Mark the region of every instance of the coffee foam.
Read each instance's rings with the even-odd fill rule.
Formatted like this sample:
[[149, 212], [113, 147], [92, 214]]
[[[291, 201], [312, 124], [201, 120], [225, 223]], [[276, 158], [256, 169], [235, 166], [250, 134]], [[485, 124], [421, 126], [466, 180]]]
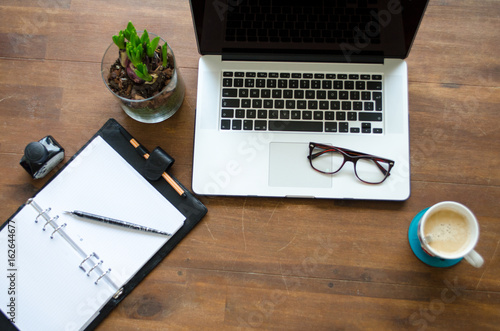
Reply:
[[454, 211], [447, 209], [437, 211], [430, 215], [426, 220], [423, 231], [424, 235], [428, 240], [429, 246], [440, 255], [454, 255], [462, 252], [466, 248], [470, 241], [471, 234], [466, 217]]

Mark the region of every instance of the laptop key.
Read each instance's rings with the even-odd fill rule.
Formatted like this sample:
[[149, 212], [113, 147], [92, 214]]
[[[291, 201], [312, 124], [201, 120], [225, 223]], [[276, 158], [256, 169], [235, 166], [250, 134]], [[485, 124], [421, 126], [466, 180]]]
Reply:
[[253, 130], [253, 121], [251, 120], [244, 120], [243, 125], [243, 130]]
[[242, 126], [242, 120], [233, 120], [232, 123], [232, 129], [235, 130], [241, 130]]
[[253, 99], [252, 102], [252, 108], [262, 108], [262, 100], [260, 99]]
[[222, 99], [222, 107], [235, 107], [235, 108], [240, 106], [240, 102], [239, 99], [224, 99], [226, 98]]
[[241, 102], [241, 107], [244, 108], [250, 108], [251, 106], [251, 100], [249, 99], [242, 99]]
[[229, 130], [231, 127], [231, 120], [227, 119], [225, 119], [221, 121], [221, 129], [224, 130]]
[[314, 120], [323, 120], [323, 115], [325, 114], [321, 111], [314, 111], [313, 116]]
[[238, 95], [241, 99], [242, 98], [248, 97], [249, 90], [247, 89], [239, 89], [238, 91]]
[[310, 100], [309, 102], [308, 100], [308, 109], [314, 109], [312, 110], [318, 109], [318, 101], [314, 100]]
[[325, 122], [325, 132], [337, 132], [337, 122]]
[[373, 102], [371, 102], [365, 101], [364, 104], [364, 110], [366, 111], [370, 111], [374, 110]]
[[319, 109], [326, 110], [330, 109], [329, 108], [329, 102], [327, 101], [320, 101], [319, 104]]
[[296, 104], [295, 100], [286, 100], [285, 107], [288, 109], [295, 109], [296, 105]]
[[223, 97], [237, 97], [238, 93], [238, 90], [236, 89], [224, 88], [222, 92]]
[[358, 101], [354, 101], [356, 102], [353, 102], [353, 110], [362, 110], [363, 108], [363, 103]]
[[234, 87], [243, 87], [244, 84], [244, 80], [241, 78], [235, 78], [234, 81]]
[[349, 130], [349, 126], [347, 122], [340, 122], [339, 125], [339, 132], [348, 132]]
[[269, 131], [289, 131], [312, 132], [323, 132], [323, 122], [301, 121], [289, 121], [273, 120], [269, 120]]
[[371, 123], [362, 123], [361, 127], [362, 131], [362, 133], [371, 133]]
[[373, 100], [375, 100], [375, 110], [380, 111], [382, 110], [382, 93], [380, 92], [373, 92]]
[[236, 112], [236, 118], [245, 118], [245, 110], [243, 109], [237, 109]]
[[224, 118], [230, 118], [234, 117], [234, 109], [222, 109], [221, 116]]
[[365, 121], [369, 122], [374, 121], [382, 121], [382, 113], [364, 112], [360, 112], [359, 115], [359, 121]]
[[256, 120], [254, 124], [255, 131], [256, 130], [260, 131], [264, 130], [267, 130], [267, 121], [261, 120]]
[[266, 80], [264, 79], [257, 79], [256, 82], [256, 87], [265, 87], [266, 84]]
[[368, 81], [366, 85], [366, 89], [369, 90], [382, 90], [382, 82], [380, 81]]

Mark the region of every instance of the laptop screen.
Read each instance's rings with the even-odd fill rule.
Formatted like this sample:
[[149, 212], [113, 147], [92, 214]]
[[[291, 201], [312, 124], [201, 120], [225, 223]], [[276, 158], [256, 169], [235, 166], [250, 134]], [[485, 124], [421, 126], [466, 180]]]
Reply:
[[405, 58], [408, 54], [427, 4], [428, 0], [308, 0], [299, 2], [283, 0], [190, 0], [198, 46], [200, 54], [220, 54], [237, 59], [254, 59], [279, 58], [287, 60], [361, 62], [368, 59]]

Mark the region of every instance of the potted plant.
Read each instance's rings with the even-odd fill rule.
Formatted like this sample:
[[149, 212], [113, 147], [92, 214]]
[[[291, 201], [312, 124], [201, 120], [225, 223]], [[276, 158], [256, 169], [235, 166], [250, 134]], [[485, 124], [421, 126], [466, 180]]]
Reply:
[[122, 109], [131, 117], [139, 121], [147, 123], [156, 123], [171, 117], [180, 107], [184, 99], [185, 87], [176, 64], [174, 53], [166, 41], [146, 30], [139, 36], [133, 24], [129, 22], [126, 29], [119, 31], [118, 35], [112, 37], [113, 41], [104, 54], [101, 64], [101, 72], [105, 84], [112, 93], [120, 100]]

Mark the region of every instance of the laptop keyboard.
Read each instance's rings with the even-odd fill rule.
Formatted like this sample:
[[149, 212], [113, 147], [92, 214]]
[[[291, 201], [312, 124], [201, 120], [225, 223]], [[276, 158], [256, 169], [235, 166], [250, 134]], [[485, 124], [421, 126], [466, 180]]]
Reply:
[[254, 131], [309, 132], [320, 132], [366, 134], [383, 134], [383, 115], [382, 74], [342, 73], [321, 73], [225, 71], [222, 73], [221, 130]]

